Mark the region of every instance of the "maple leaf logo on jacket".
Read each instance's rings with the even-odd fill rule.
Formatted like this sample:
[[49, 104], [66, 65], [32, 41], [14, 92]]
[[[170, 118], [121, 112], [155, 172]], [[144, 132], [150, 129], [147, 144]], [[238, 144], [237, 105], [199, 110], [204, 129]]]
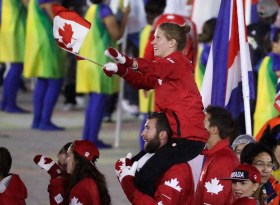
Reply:
[[211, 182], [206, 182], [205, 185], [206, 188], [208, 193], [210, 193], [218, 195], [219, 192], [223, 190], [223, 185], [219, 184], [220, 181], [216, 178], [212, 179], [211, 178]]
[[165, 185], [166, 185], [173, 188], [178, 191], [181, 192], [182, 188], [180, 187], [179, 182], [177, 178], [173, 178], [175, 179], [171, 179], [170, 181], [165, 181]]
[[91, 23], [86, 20], [79, 15], [79, 14], [74, 11], [69, 10], [57, 4], [56, 4], [52, 6], [52, 7], [54, 15], [53, 26], [53, 34], [56, 41], [61, 48], [68, 50], [74, 53], [78, 53], [87, 34], [91, 26]]
[[83, 203], [79, 202], [78, 198], [74, 197], [71, 199], [71, 201], [69, 205], [83, 205]]

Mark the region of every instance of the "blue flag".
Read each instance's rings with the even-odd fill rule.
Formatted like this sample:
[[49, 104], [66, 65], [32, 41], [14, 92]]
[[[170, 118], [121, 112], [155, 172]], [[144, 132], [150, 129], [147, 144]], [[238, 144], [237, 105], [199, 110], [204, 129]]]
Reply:
[[238, 118], [239, 114], [244, 110], [242, 87], [241, 65], [240, 54], [240, 45], [244, 47], [247, 60], [247, 64], [245, 68], [248, 74], [250, 94], [251, 99], [254, 95], [251, 61], [250, 60], [249, 49], [245, 27], [241, 27], [245, 33], [245, 42], [239, 42], [239, 33], [237, 9], [236, 0], [222, 0], [221, 3], [216, 25], [215, 31], [211, 48], [206, 68], [204, 79], [202, 85], [201, 91], [204, 107], [206, 107], [210, 104], [216, 106], [221, 106], [226, 108], [230, 111], [234, 118]]

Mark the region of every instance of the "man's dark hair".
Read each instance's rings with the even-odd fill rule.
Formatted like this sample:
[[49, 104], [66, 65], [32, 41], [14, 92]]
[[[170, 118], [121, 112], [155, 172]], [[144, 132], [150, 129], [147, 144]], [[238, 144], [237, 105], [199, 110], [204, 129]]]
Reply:
[[243, 149], [240, 156], [240, 162], [243, 163], [252, 164], [254, 160], [255, 157], [259, 154], [263, 152], [268, 153], [273, 161], [274, 157], [273, 159], [273, 154], [269, 148], [264, 145], [263, 145], [259, 143], [248, 143]]
[[217, 127], [219, 131], [219, 135], [221, 139], [224, 139], [229, 137], [231, 139], [235, 137], [237, 132], [237, 126], [235, 121], [232, 117], [232, 116], [225, 108], [217, 106], [213, 106], [209, 105], [204, 111], [210, 115], [209, 121], [211, 127], [215, 126]]
[[156, 122], [156, 128], [158, 133], [160, 133], [162, 131], [166, 131], [168, 135], [168, 138], [171, 139], [172, 135], [173, 134], [171, 129], [167, 118], [165, 114], [161, 112], [153, 112], [148, 114], [147, 119], [154, 119], [158, 120]]
[[8, 149], [4, 147], [0, 147], [0, 176], [5, 177], [7, 177], [10, 171], [12, 163], [12, 158], [10, 153]]

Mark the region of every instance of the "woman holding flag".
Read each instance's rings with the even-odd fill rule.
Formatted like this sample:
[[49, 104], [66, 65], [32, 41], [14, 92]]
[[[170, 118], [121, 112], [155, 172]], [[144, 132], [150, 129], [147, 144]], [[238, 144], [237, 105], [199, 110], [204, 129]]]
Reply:
[[57, 126], [51, 122], [52, 114], [63, 84], [65, 53], [56, 45], [56, 41], [53, 37], [53, 32], [52, 22], [54, 15], [52, 11], [52, 5], [58, 2], [55, 0], [30, 0], [28, 11], [27, 24], [24, 71], [24, 76], [28, 78], [36, 77], [36, 83], [33, 95], [33, 116], [32, 129], [47, 130], [56, 131], [65, 129], [62, 127]]
[[[84, 61], [78, 61], [77, 65], [77, 69], [76, 92], [89, 94], [89, 101], [85, 113], [85, 117], [84, 128], [82, 136], [83, 140], [88, 140], [96, 144], [97, 148], [109, 148], [112, 146], [105, 143], [98, 139], [99, 131], [100, 130], [103, 116], [106, 106], [106, 101], [110, 94], [116, 93], [118, 89], [118, 80], [116, 77], [112, 78], [107, 78], [103, 73], [99, 66], [90, 62]], [[118, 25], [114, 15], [110, 7], [101, 0], [91, 0], [92, 4], [86, 12], [85, 19], [91, 22], [91, 27], [92, 27], [84, 41], [79, 53], [81, 56], [85, 56], [102, 65], [106, 63], [108, 59], [103, 54], [106, 49], [111, 46], [116, 47], [116, 40], [120, 39], [123, 35], [129, 12], [129, 5], [125, 5], [123, 9], [123, 16], [120, 25]]]
[[[160, 58], [156, 61], [152, 61], [147, 59], [141, 58], [133, 59], [124, 55], [112, 48], [106, 50], [105, 55], [113, 59], [117, 63], [108, 63], [104, 65], [104, 73], [110, 77], [114, 74], [118, 75], [135, 87], [147, 90], [155, 89], [155, 111], [165, 113], [173, 133], [171, 142], [165, 148], [163, 153], [159, 152], [149, 159], [149, 163], [154, 163], [159, 165], [158, 161], [162, 161], [167, 156], [171, 158], [159, 164], [162, 166], [148, 171], [154, 176], [161, 176], [168, 168], [177, 163], [186, 162], [194, 158], [201, 153], [208, 138], [208, 134], [204, 127], [203, 123], [205, 116], [203, 112], [203, 107], [201, 97], [194, 79], [193, 71], [193, 67], [189, 59], [184, 55], [183, 51], [186, 45], [187, 37], [186, 33], [190, 32], [190, 28], [187, 24], [179, 25], [175, 23], [166, 22], [159, 25], [156, 30], [152, 43], [154, 50], [154, 55]], [[157, 181], [156, 177], [151, 183]]]

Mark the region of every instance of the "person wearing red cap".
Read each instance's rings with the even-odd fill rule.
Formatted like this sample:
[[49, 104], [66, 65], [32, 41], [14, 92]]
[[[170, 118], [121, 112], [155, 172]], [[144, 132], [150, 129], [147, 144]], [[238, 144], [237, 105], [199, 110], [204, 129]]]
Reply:
[[258, 204], [256, 199], [252, 197], [255, 192], [256, 192], [260, 185], [261, 180], [261, 176], [260, 173], [254, 166], [246, 164], [241, 164], [232, 172], [230, 178], [226, 178], [223, 180], [232, 180], [232, 189], [235, 200], [231, 205], [254, 205]]
[[104, 175], [97, 169], [96, 165], [96, 161], [99, 157], [99, 151], [96, 146], [92, 143], [88, 141], [84, 140], [75, 140], [69, 148], [67, 152], [68, 158], [66, 163], [67, 165], [66, 169], [69, 176], [61, 175], [60, 172], [56, 172], [50, 171], [54, 167], [58, 168], [58, 165], [49, 158], [43, 156], [38, 160], [37, 155], [34, 159], [35, 163], [39, 165], [42, 168], [48, 171], [51, 176], [50, 183], [48, 189], [50, 201], [50, 205], [61, 205], [74, 204], [93, 205], [91, 204], [100, 205], [111, 205], [111, 200]]

